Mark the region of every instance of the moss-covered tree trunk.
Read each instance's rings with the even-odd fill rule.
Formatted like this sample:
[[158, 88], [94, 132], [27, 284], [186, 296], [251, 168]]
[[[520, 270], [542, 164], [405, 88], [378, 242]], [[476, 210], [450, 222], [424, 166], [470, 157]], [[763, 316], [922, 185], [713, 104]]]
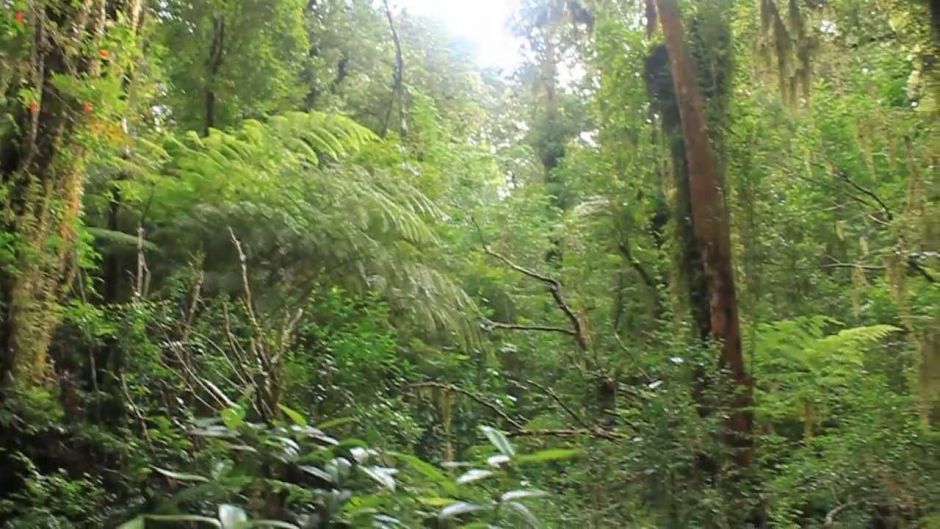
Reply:
[[658, 10], [669, 56], [675, 93], [678, 105], [688, 174], [692, 217], [701, 256], [705, 280], [708, 288], [711, 336], [721, 343], [720, 368], [728, 372], [737, 390], [725, 425], [726, 441], [735, 450], [734, 459], [741, 466], [749, 466], [752, 458], [751, 440], [752, 418], [750, 410], [752, 389], [743, 356], [731, 254], [730, 231], [728, 216], [724, 203], [720, 173], [711, 145], [706, 126], [705, 105], [687, 49], [680, 14], [676, 0], [655, 0]]
[[59, 317], [58, 303], [69, 286], [76, 270], [76, 242], [87, 156], [83, 139], [88, 125], [96, 121], [96, 105], [108, 98], [106, 77], [120, 80], [117, 63], [103, 44], [109, 25], [129, 22], [135, 31], [141, 15], [140, 0], [61, 1], [36, 2], [24, 15], [23, 45], [10, 68], [14, 78], [5, 95], [17, 125], [2, 132], [0, 139], [0, 188], [4, 203], [0, 212], [0, 228], [3, 234], [0, 273], [0, 380], [30, 383], [42, 378], [46, 370], [46, 352]]

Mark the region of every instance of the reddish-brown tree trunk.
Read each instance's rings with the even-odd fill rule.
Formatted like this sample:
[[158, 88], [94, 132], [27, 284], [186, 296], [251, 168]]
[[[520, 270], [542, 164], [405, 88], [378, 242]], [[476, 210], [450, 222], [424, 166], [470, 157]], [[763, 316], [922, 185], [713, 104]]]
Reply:
[[726, 440], [735, 451], [734, 459], [741, 466], [749, 466], [752, 458], [751, 438], [752, 416], [750, 411], [752, 388], [743, 357], [732, 264], [729, 221], [722, 194], [721, 180], [707, 132], [704, 100], [686, 47], [680, 13], [676, 0], [656, 0], [657, 6], [669, 56], [675, 93], [679, 109], [688, 173], [693, 223], [698, 241], [709, 297], [711, 336], [721, 342], [720, 368], [728, 372], [735, 386], [736, 392], [725, 427]]

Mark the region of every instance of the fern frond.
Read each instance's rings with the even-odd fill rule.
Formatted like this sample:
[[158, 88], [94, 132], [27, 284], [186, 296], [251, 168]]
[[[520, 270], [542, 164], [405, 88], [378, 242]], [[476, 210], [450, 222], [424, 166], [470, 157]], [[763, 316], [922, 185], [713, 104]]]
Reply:
[[292, 112], [263, 121], [249, 120], [231, 132], [212, 130], [205, 139], [192, 135], [166, 143], [169, 160], [160, 173], [164, 175], [155, 189], [153, 215], [163, 219], [168, 240], [179, 241], [179, 233], [187, 233], [200, 248], [227, 251], [218, 238], [219, 227], [232, 226], [252, 255], [259, 259], [277, 256], [276, 273], [296, 279], [314, 276], [308, 269], [315, 266], [329, 276], [329, 280], [354, 289], [378, 291], [391, 303], [429, 329], [449, 329], [464, 335], [474, 334], [475, 306], [461, 288], [427, 260], [428, 250], [440, 245], [434, 224], [445, 216], [432, 200], [403, 179], [357, 166], [348, 157], [377, 138], [371, 131], [340, 115]]

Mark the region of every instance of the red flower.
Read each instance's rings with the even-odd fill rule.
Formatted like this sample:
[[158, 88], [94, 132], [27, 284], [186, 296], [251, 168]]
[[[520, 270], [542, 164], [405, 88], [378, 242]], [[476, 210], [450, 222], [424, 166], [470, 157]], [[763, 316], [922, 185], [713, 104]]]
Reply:
[[99, 49], [99, 56], [106, 59], [108, 58], [110, 54], [108, 50], [106, 49]]
[[14, 16], [15, 20], [19, 25], [23, 25], [25, 21], [25, 15], [24, 11], [20, 10], [16, 12]]
[[83, 102], [82, 108], [85, 113], [90, 113], [92, 112], [94, 108], [92, 103], [91, 102], [87, 100]]
[[34, 100], [33, 100], [28, 103], [28, 108], [30, 112], [30, 113], [35, 114], [40, 108], [39, 102]]

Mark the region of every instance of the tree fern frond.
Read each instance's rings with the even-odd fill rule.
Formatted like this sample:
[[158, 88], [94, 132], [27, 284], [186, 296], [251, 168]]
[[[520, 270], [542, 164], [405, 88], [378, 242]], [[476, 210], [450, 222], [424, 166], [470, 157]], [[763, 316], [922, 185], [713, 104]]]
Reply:
[[[476, 307], [455, 281], [426, 261], [427, 250], [440, 245], [433, 223], [444, 216], [439, 207], [413, 185], [391, 175], [371, 172], [351, 162], [348, 156], [378, 138], [370, 131], [345, 117], [315, 112], [292, 112], [263, 121], [249, 120], [233, 131], [212, 130], [205, 139], [192, 135], [167, 141], [168, 163], [162, 168], [159, 184], [154, 188], [153, 215], [161, 219], [167, 241], [178, 241], [182, 232], [209, 255], [217, 251], [229, 254], [228, 238], [219, 236], [220, 227], [231, 226], [243, 242], [250, 258], [278, 261], [271, 274], [294, 278], [311, 277], [307, 270], [313, 265], [327, 271], [328, 279], [356, 289], [378, 291], [399, 309], [430, 328], [469, 335], [475, 332]], [[226, 266], [224, 261], [213, 261], [214, 266]], [[322, 164], [322, 156], [329, 157], [330, 163]]]

